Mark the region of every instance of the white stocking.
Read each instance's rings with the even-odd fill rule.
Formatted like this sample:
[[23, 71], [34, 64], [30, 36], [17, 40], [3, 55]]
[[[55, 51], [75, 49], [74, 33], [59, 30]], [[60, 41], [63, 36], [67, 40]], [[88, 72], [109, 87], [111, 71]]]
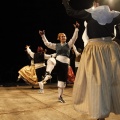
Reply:
[[63, 88], [59, 88], [58, 86], [58, 99], [61, 95], [62, 98], [63, 92]]
[[44, 86], [43, 82], [38, 82], [40, 89], [44, 90], [42, 89], [44, 89]]

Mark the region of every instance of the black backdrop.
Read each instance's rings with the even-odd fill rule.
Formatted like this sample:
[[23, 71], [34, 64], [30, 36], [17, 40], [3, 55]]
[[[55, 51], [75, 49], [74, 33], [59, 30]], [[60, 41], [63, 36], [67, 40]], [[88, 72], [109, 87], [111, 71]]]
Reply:
[[[42, 30], [44, 29], [46, 31], [46, 35], [49, 41], [56, 42], [57, 35], [60, 31], [66, 33], [68, 40], [71, 38], [74, 31], [73, 22], [74, 24], [76, 20], [80, 23], [80, 26], [79, 37], [75, 44], [76, 46], [82, 48], [83, 50], [83, 42], [81, 37], [84, 29], [83, 22], [82, 20], [79, 20], [69, 17], [66, 13], [64, 8], [62, 4], [62, 0], [37, 0], [31, 1], [21, 0], [17, 0], [15, 1], [4, 1], [2, 2], [0, 10], [1, 20], [0, 24], [1, 28], [0, 41], [1, 39], [0, 49], [1, 53], [0, 62], [0, 83], [16, 82], [17, 77], [18, 73], [17, 74], [18, 70], [29, 63], [28, 59], [24, 50], [26, 45], [30, 45], [32, 50], [32, 51], [36, 52], [36, 49], [38, 45], [42, 45], [45, 49], [46, 48], [43, 43], [38, 33], [39, 29]], [[71, 0], [70, 2], [71, 6], [75, 9], [82, 9], [86, 8], [86, 9], [92, 6], [92, 0]], [[114, 8], [115, 10], [119, 10], [119, 5], [120, 1], [119, 0], [115, 0], [115, 3], [111, 5], [111, 8]], [[47, 48], [47, 53], [52, 53], [55, 52], [51, 50]]]

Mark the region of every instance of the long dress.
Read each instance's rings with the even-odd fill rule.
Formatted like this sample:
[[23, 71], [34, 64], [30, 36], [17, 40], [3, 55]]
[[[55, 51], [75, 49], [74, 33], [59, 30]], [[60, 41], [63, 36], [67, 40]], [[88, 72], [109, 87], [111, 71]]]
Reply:
[[65, 8], [68, 15], [73, 17], [87, 21], [87, 32], [88, 38], [89, 36], [88, 42], [84, 49], [82, 53], [75, 80], [73, 88], [73, 105], [75, 110], [83, 114], [86, 114], [95, 119], [108, 117], [111, 112], [115, 113], [116, 114], [120, 114], [120, 47], [116, 42], [112, 41], [112, 36], [114, 32], [114, 25], [120, 23], [120, 13], [116, 11], [110, 11], [109, 7], [107, 6], [101, 6], [97, 7], [94, 9], [83, 10], [79, 11], [80, 10], [75, 10], [68, 4], [68, 0], [63, 0], [63, 4]]

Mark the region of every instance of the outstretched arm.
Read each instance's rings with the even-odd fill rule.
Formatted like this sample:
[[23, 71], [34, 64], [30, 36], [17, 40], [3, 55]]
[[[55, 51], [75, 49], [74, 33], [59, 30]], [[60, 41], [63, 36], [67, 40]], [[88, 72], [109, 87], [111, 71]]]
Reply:
[[33, 58], [34, 58], [34, 52], [31, 51], [30, 46], [26, 45], [26, 47], [25, 47], [28, 54]]
[[62, 0], [62, 4], [64, 5], [66, 12], [69, 16], [80, 19], [85, 19], [83, 20], [87, 19], [88, 15], [88, 12], [84, 10], [76, 10], [72, 8], [69, 4], [69, 1], [67, 0]]
[[77, 51], [76, 47], [77, 46], [73, 45], [73, 49], [75, 53], [76, 57], [78, 57], [81, 53]]
[[45, 30], [41, 31], [40, 29], [39, 32], [39, 33], [44, 43], [47, 47], [51, 49], [56, 50], [56, 44], [54, 43], [49, 42], [46, 37], [45, 34]]
[[71, 48], [77, 39], [78, 37], [79, 26], [80, 26], [78, 22], [75, 23], [77, 24], [73, 24], [75, 28], [75, 29], [74, 33], [72, 37], [68, 43], [69, 47]]

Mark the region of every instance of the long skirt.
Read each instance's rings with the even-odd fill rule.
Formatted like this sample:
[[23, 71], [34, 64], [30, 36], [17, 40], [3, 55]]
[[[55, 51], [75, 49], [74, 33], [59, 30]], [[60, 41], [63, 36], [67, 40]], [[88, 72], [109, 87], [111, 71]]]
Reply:
[[112, 112], [116, 114], [120, 114], [120, 47], [117, 43], [110, 40], [91, 40], [84, 49], [81, 58], [78, 68], [73, 88], [73, 105], [75, 110], [83, 114], [86, 114], [92, 118], [104, 118], [109, 116], [110, 112]]
[[28, 84], [32, 85], [36, 85], [38, 81], [35, 70], [35, 66], [33, 65], [29, 66], [28, 64], [27, 66], [25, 66], [18, 71], [18, 72], [22, 77], [23, 80]]

